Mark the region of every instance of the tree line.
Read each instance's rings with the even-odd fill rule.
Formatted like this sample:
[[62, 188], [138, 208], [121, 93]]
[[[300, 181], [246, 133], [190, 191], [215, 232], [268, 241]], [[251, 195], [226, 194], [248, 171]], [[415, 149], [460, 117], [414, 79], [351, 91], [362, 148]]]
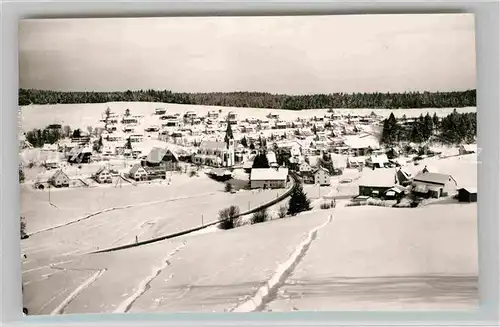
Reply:
[[424, 143], [428, 141], [436, 141], [441, 143], [450, 144], [471, 143], [476, 140], [477, 132], [477, 116], [475, 112], [467, 113], [458, 113], [455, 109], [451, 114], [441, 119], [435, 114], [431, 117], [428, 112], [425, 116], [421, 115], [417, 120], [406, 122], [405, 118], [398, 121], [392, 112], [388, 118], [384, 120], [381, 139], [381, 144], [395, 144], [401, 142], [405, 142]]
[[310, 109], [343, 108], [381, 108], [390, 109], [472, 107], [476, 106], [476, 90], [471, 90], [451, 92], [433, 92], [375, 93], [340, 93], [301, 95], [291, 95], [256, 92], [250, 92], [178, 93], [167, 90], [142, 90], [118, 92], [65, 92], [29, 89], [19, 89], [19, 105], [42, 104], [70, 104], [81, 103], [130, 102], [156, 102], [199, 105], [262, 108], [295, 110]]

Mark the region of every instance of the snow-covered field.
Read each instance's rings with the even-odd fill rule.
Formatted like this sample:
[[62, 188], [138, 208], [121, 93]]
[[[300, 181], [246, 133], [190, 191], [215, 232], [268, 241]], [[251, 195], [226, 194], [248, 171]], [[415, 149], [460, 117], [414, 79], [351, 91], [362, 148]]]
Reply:
[[401, 309], [473, 309], [477, 304], [477, 243], [476, 216], [477, 204], [454, 204], [429, 206], [417, 209], [401, 209], [362, 207], [315, 211], [256, 225], [241, 227], [234, 230], [187, 236], [127, 250], [93, 255], [69, 256], [54, 260], [55, 267], [46, 267], [33, 271], [25, 270], [25, 304], [35, 314], [115, 312], [194, 312], [326, 310]]
[[276, 298], [267, 305], [266, 309], [273, 311], [294, 311], [376, 310], [421, 309], [425, 310], [472, 309], [478, 305], [478, 288], [477, 204], [454, 204], [430, 206], [414, 209], [399, 209], [372, 207], [362, 207], [335, 209], [333, 222], [318, 232], [318, 236], [306, 255], [283, 285]]
[[[361, 172], [355, 169], [345, 169], [343, 175], [331, 177], [331, 186], [303, 185], [315, 210], [297, 216], [224, 231], [212, 227], [177, 238], [116, 252], [89, 254], [94, 251], [152, 239], [216, 221], [219, 210], [235, 204], [242, 212], [275, 199], [287, 190], [224, 192], [224, 184], [212, 180], [200, 171], [199, 176], [177, 173], [172, 174], [170, 184], [165, 180], [134, 185], [124, 182], [100, 187], [36, 190], [27, 184], [21, 186], [21, 216], [25, 217], [29, 238], [21, 241], [22, 251], [27, 257], [23, 262], [24, 304], [32, 314], [151, 312], [193, 312], [400, 309], [468, 309], [477, 305], [477, 204], [441, 203], [410, 209], [371, 207], [338, 207], [323, 211], [319, 207], [325, 196], [335, 195], [341, 202], [359, 193], [360, 180], [371, 177], [386, 178], [388, 185], [394, 181], [395, 168], [373, 170], [366, 168]], [[113, 112], [122, 113], [128, 108], [132, 115], [145, 115], [144, 127], [158, 117], [151, 116], [155, 108], [165, 108], [169, 114], [193, 111], [203, 115], [210, 110], [235, 111], [240, 118], [263, 118], [271, 112], [286, 120], [326, 115], [327, 109], [297, 111], [199, 106], [153, 103], [111, 103], [101, 104], [22, 106], [23, 129], [29, 130], [55, 123], [83, 128], [96, 125], [108, 105]], [[441, 148], [447, 158], [426, 158], [417, 165], [409, 164], [404, 168], [414, 174], [426, 166], [432, 171], [449, 174], [457, 181], [458, 187], [477, 187], [477, 155], [459, 156], [457, 148]], [[403, 110], [339, 109], [335, 113], [368, 115], [373, 111], [380, 115], [415, 116], [429, 112], [442, 116], [451, 113], [452, 108]], [[71, 178], [87, 178], [104, 163], [100, 162], [64, 168]], [[24, 151], [21, 157], [24, 163], [44, 161], [47, 154], [33, 149]], [[110, 167], [124, 173], [137, 161], [117, 159], [108, 163]], [[31, 182], [44, 173], [44, 168], [36, 167], [24, 169], [27, 182]], [[146, 154], [157, 140], [148, 140], [141, 144]], [[268, 209], [273, 216], [287, 202], [281, 202]], [[236, 178], [247, 179], [247, 175], [238, 170]], [[460, 108], [458, 112], [472, 112], [477, 108]]]
[[[87, 126], [98, 127], [98, 123], [107, 107], [113, 112], [121, 114], [128, 108], [132, 115], [138, 115], [151, 116], [156, 108], [165, 108], [168, 114], [183, 114], [188, 111], [193, 111], [202, 116], [212, 110], [222, 110], [223, 115], [233, 110], [240, 118], [251, 118], [264, 119], [269, 113], [278, 114], [283, 120], [293, 120], [299, 117], [304, 118], [317, 116], [322, 117], [327, 113], [327, 109], [312, 109], [299, 111], [251, 108], [215, 107], [211, 106], [191, 105], [164, 103], [134, 102], [112, 102], [108, 103], [86, 104], [29, 105], [21, 107], [22, 127], [25, 132], [37, 128], [43, 128], [50, 124], [56, 123], [70, 126], [74, 129], [79, 128], [85, 130]], [[446, 116], [452, 112], [454, 108], [431, 108], [427, 109], [410, 109], [398, 110], [376, 109], [335, 109], [336, 114], [369, 115], [372, 111], [382, 116], [387, 116], [392, 112], [397, 117], [405, 116], [410, 117], [417, 117], [428, 112], [432, 115], [436, 112], [438, 116]], [[476, 107], [468, 107], [466, 108], [456, 108], [459, 113], [476, 112]]]

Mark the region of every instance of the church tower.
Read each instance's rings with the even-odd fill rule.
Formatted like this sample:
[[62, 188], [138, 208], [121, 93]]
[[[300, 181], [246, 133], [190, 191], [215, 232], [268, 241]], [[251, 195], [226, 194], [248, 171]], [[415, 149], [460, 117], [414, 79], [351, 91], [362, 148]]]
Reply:
[[230, 122], [228, 118], [227, 122], [227, 126], [226, 133], [224, 140], [226, 144], [227, 153], [226, 155], [225, 166], [230, 167], [232, 167], [235, 163], [235, 151], [234, 147], [235, 147], [233, 134]]

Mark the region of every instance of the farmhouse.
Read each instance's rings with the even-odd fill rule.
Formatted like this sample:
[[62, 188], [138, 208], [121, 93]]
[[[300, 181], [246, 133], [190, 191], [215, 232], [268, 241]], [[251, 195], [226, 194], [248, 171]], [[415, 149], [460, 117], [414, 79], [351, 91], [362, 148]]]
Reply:
[[109, 170], [105, 166], [101, 166], [93, 176], [94, 180], [95, 180], [99, 183], [112, 183], [112, 177]]
[[139, 164], [135, 164], [130, 170], [128, 175], [129, 175], [130, 178], [136, 181], [142, 181], [147, 180], [148, 176], [148, 174], [146, 170], [140, 165]]
[[56, 187], [69, 187], [70, 181], [70, 179], [67, 174], [62, 171], [62, 169], [58, 169], [49, 179], [48, 182], [52, 185]]
[[459, 202], [477, 202], [477, 190], [476, 188], [468, 187], [463, 187], [465, 188], [460, 188], [458, 191], [458, 198]]
[[273, 168], [256, 168], [252, 170], [250, 176], [250, 185], [251, 189], [255, 189], [260, 188], [266, 189], [270, 188], [272, 189], [279, 188], [285, 188], [288, 176], [288, 168], [281, 168], [277, 169]]
[[418, 196], [425, 197], [431, 197], [438, 198], [447, 196], [451, 193], [456, 192], [457, 184], [453, 177], [450, 175], [438, 173], [424, 172], [419, 172], [414, 178], [412, 184], [412, 192]]

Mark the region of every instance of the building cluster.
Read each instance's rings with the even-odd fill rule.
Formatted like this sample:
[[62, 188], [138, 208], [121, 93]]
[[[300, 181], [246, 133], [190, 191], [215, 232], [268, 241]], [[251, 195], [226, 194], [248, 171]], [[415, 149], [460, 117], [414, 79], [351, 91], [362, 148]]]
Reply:
[[[212, 175], [223, 180], [237, 167], [249, 173], [250, 188], [284, 188], [292, 171], [307, 184], [329, 186], [332, 175], [341, 175], [345, 168], [362, 169], [366, 167], [377, 170], [377, 174], [366, 173], [359, 187], [359, 196], [392, 198], [399, 199], [410, 191], [421, 196], [439, 197], [448, 194], [453, 187], [453, 178], [431, 172], [422, 173], [411, 177], [400, 168], [395, 174], [393, 168], [402, 166], [397, 157], [404, 150], [397, 147], [387, 149], [380, 146], [374, 127], [382, 125], [383, 118], [373, 113], [366, 116], [327, 113], [321, 117], [296, 118], [287, 119], [274, 112], [264, 118], [240, 117], [234, 111], [211, 110], [202, 116], [196, 112], [172, 113], [163, 108], [157, 108], [149, 115], [135, 115], [129, 108], [122, 114], [118, 114], [109, 109], [103, 114], [100, 127], [94, 129], [94, 134], [81, 132], [77, 137], [63, 139], [55, 144], [45, 144], [41, 151], [57, 153], [61, 156], [50, 156], [43, 163], [54, 174], [45, 182], [56, 187], [70, 186], [73, 179], [66, 176], [61, 162], [71, 165], [79, 165], [98, 161], [104, 164], [91, 175], [92, 180], [100, 184], [112, 183], [116, 177], [128, 182], [168, 178], [169, 173], [178, 171], [187, 166], [210, 167]], [[120, 174], [107, 166], [106, 161], [121, 159], [131, 163], [127, 172]], [[478, 151], [472, 145], [462, 145], [457, 154], [461, 155]], [[267, 163], [265, 167], [254, 164], [258, 156], [265, 156]], [[418, 146], [410, 144], [404, 152], [418, 154]], [[32, 145], [21, 137], [21, 148], [28, 148]], [[378, 172], [383, 167], [387, 174]], [[370, 180], [372, 174], [376, 180]]]

